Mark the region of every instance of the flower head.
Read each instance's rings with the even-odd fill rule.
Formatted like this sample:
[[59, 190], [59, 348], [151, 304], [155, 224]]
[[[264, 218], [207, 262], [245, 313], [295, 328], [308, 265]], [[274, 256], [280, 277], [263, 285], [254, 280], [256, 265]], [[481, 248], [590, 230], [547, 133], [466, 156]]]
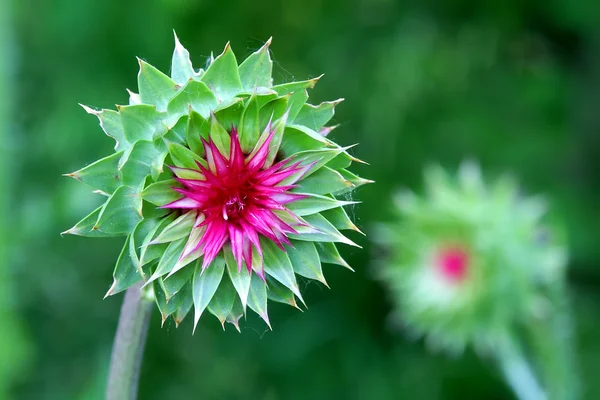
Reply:
[[358, 230], [342, 207], [352, 203], [337, 197], [368, 182], [347, 170], [357, 159], [327, 137], [333, 127], [325, 126], [334, 115], [334, 108], [341, 100], [312, 105], [307, 103], [308, 91], [319, 79], [272, 85], [269, 41], [239, 65], [228, 43], [221, 55], [211, 60], [206, 70], [193, 68], [187, 51], [176, 37], [170, 77], [141, 60], [138, 78], [139, 94], [130, 92], [129, 103], [114, 110], [97, 110], [84, 106], [87, 112], [98, 117], [105, 133], [116, 140], [115, 153], [69, 175], [87, 184], [106, 197], [105, 203], [65, 233], [96, 237], [123, 236], [127, 238], [113, 274], [114, 281], [107, 295], [121, 292], [140, 280], [146, 281], [145, 290], [152, 291], [164, 320], [172, 315], [177, 325], [194, 306], [195, 325], [206, 309], [223, 323], [229, 322], [238, 327], [238, 321], [248, 306], [268, 323], [267, 298], [296, 306], [296, 299], [302, 300], [296, 275], [326, 283], [320, 263], [347, 265], [336, 249], [335, 242], [355, 245], [339, 230]]
[[[163, 208], [180, 210], [185, 213], [192, 212], [197, 217], [193, 229], [199, 232], [192, 235], [200, 240], [193, 241], [183, 250], [182, 258], [194, 252], [203, 253], [202, 269], [209, 266], [227, 242], [231, 245], [233, 256], [240, 272], [244, 261], [249, 273], [252, 269], [253, 247], [262, 258], [262, 251], [258, 236], [269, 239], [285, 252], [284, 245], [292, 245], [286, 234], [299, 234], [291, 225], [307, 225], [294, 215], [285, 205], [307, 197], [307, 195], [288, 192], [313, 164], [306, 165], [286, 159], [265, 169], [269, 146], [274, 132], [268, 128], [266, 138], [263, 143], [258, 143], [252, 154], [246, 155], [242, 152], [237, 131], [233, 127], [231, 135], [229, 158], [222, 154], [212, 140], [202, 142], [207, 158], [207, 166], [197, 162], [197, 169], [189, 169], [171, 168], [177, 180], [184, 188], [173, 188], [184, 197], [163, 206]], [[260, 268], [257, 273], [264, 280], [264, 271]], [[294, 220], [293, 224], [286, 223], [283, 219]]]
[[548, 304], [544, 290], [563, 278], [566, 257], [564, 248], [550, 240], [539, 240], [545, 229], [541, 222], [546, 208], [538, 198], [525, 198], [519, 195], [516, 185], [506, 178], [488, 186], [484, 184], [477, 166], [473, 164], [463, 164], [457, 179], [448, 175], [440, 168], [431, 168], [426, 175], [426, 196], [418, 196], [404, 191], [396, 197], [396, 205], [400, 215], [397, 220], [381, 225], [376, 238], [388, 251], [388, 256], [378, 261], [379, 277], [388, 284], [404, 325], [418, 335], [425, 335], [433, 346], [456, 350], [468, 344], [480, 345], [492, 342], [513, 330], [516, 324], [534, 317], [540, 312], [540, 304]]

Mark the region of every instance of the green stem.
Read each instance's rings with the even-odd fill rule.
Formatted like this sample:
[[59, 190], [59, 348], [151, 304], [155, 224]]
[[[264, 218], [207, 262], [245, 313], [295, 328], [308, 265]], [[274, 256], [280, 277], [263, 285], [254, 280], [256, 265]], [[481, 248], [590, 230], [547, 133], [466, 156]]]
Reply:
[[143, 282], [141, 282], [127, 289], [121, 310], [116, 334], [112, 352], [106, 395], [106, 400], [136, 400], [140, 371], [153, 303], [142, 289]]
[[519, 399], [524, 400], [546, 400], [547, 396], [538, 382], [531, 365], [525, 357], [522, 350], [513, 340], [507, 338], [499, 349], [497, 356], [502, 371], [507, 381]]

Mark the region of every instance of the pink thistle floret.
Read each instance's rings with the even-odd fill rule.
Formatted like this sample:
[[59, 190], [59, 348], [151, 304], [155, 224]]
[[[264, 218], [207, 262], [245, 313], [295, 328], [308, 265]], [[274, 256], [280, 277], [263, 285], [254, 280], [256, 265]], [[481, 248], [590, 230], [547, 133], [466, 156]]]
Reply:
[[457, 246], [451, 246], [442, 248], [437, 255], [437, 266], [439, 271], [444, 278], [451, 282], [458, 283], [462, 282], [467, 277], [469, 266], [469, 255], [467, 251], [461, 247]]
[[[229, 157], [221, 153], [213, 141], [202, 141], [206, 154], [207, 166], [197, 163], [197, 169], [171, 168], [182, 188], [173, 188], [184, 197], [166, 205], [162, 208], [177, 209], [183, 212], [197, 212], [198, 216], [194, 228], [202, 230], [200, 235], [191, 235], [181, 258], [198, 251], [204, 255], [202, 269], [208, 267], [226, 243], [230, 243], [233, 255], [240, 271], [244, 261], [249, 272], [252, 271], [254, 249], [262, 259], [262, 252], [259, 237], [264, 237], [272, 241], [284, 251], [283, 244], [291, 244], [286, 235], [298, 233], [293, 227], [304, 223], [284, 206], [289, 203], [305, 198], [305, 195], [290, 192], [296, 182], [303, 177], [310, 167], [288, 159], [271, 166], [266, 166], [273, 131], [249, 155], [245, 155], [242, 151], [236, 129], [232, 127]], [[255, 264], [255, 272], [264, 279], [262, 262]], [[294, 224], [284, 222], [281, 215], [288, 215]], [[197, 236], [200, 240], [192, 240], [192, 236]]]

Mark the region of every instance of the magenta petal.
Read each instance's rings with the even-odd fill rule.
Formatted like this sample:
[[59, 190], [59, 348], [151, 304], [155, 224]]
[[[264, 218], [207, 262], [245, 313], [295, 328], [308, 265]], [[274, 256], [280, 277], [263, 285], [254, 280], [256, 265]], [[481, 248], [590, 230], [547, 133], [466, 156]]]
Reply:
[[244, 157], [239, 140], [239, 137], [235, 128], [232, 128], [231, 137], [230, 152], [229, 165], [237, 171], [242, 171], [244, 168], [245, 161]]
[[184, 198], [177, 200], [165, 205], [164, 205], [159, 208], [169, 208], [174, 209], [178, 208], [183, 209], [194, 209], [198, 208], [202, 206], [202, 204], [195, 200], [190, 198], [184, 197]]
[[209, 224], [201, 241], [204, 245], [203, 249], [204, 251], [204, 257], [202, 269], [205, 269], [214, 259], [225, 243], [227, 238], [227, 233], [226, 224], [218, 222], [213, 222]]
[[242, 256], [243, 252], [243, 236], [241, 231], [234, 225], [230, 223], [229, 228], [229, 237], [233, 255], [237, 263], [238, 267], [238, 271], [241, 271], [243, 258]]
[[206, 153], [206, 157], [210, 170], [214, 173], [221, 174], [226, 171], [227, 167], [227, 162], [225, 158], [220, 152], [212, 140], [206, 142], [203, 138], [202, 141]]
[[244, 261], [245, 261], [248, 272], [251, 272], [252, 268], [252, 245], [249, 240], [245, 240], [244, 245]]
[[270, 198], [276, 202], [280, 204], [286, 204], [307, 198], [308, 196], [303, 194], [285, 193], [277, 193], [271, 195]]
[[263, 166], [265, 162], [268, 155], [270, 143], [274, 134], [274, 131], [271, 131], [265, 141], [259, 148], [253, 156], [248, 159], [246, 167], [250, 170], [254, 170], [259, 168]]
[[198, 189], [206, 188], [210, 187], [210, 183], [204, 180], [187, 179], [179, 178], [173, 178], [178, 182], [191, 189]]

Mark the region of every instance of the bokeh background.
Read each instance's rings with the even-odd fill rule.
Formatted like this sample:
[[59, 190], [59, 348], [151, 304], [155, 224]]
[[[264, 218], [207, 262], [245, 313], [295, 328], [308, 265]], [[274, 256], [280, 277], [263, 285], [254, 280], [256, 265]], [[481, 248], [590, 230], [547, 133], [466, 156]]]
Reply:
[[[564, 226], [570, 241], [569, 290], [576, 330], [574, 337], [583, 399], [600, 399], [600, 248], [598, 244], [600, 180], [600, 3], [593, 0], [493, 0], [481, 2], [462, 0], [327, 0], [249, 1], [167, 0], [154, 1], [0, 0], [0, 399], [102, 399], [110, 351], [122, 296], [103, 300], [122, 241], [59, 236], [99, 202], [84, 186], [61, 176], [111, 152], [113, 143], [76, 103], [108, 108], [128, 102], [125, 87], [136, 88], [137, 56], [168, 72], [175, 28], [196, 67], [203, 66], [211, 51], [218, 55], [228, 40], [240, 58], [247, 56], [273, 35], [274, 78], [279, 82], [325, 75], [311, 94], [314, 103], [343, 96], [347, 100], [336, 109], [334, 139], [344, 145], [358, 143], [354, 154], [372, 165], [355, 168], [359, 174], [378, 181], [354, 194], [363, 203], [351, 210], [362, 230], [390, 217], [389, 194], [402, 185], [419, 190], [423, 167], [434, 161], [453, 169], [465, 158], [478, 159], [489, 177], [507, 171], [518, 177], [528, 193], [546, 193], [553, 210], [551, 218]], [[230, 327], [224, 333], [215, 318], [204, 318], [194, 336], [188, 319], [177, 330], [171, 321], [161, 329], [159, 312], [154, 313], [141, 378], [140, 399], [509, 399], [513, 397], [491, 363], [469, 352], [455, 358], [429, 352], [421, 341], [410, 341], [389, 321], [390, 302], [380, 283], [374, 281], [370, 260], [375, 250], [365, 238], [352, 236], [365, 250], [342, 249], [356, 273], [328, 265], [325, 272], [332, 290], [313, 283], [305, 287], [308, 311], [303, 313], [279, 304], [269, 305], [275, 330], [269, 331], [257, 318], [249, 317], [239, 334]]]

